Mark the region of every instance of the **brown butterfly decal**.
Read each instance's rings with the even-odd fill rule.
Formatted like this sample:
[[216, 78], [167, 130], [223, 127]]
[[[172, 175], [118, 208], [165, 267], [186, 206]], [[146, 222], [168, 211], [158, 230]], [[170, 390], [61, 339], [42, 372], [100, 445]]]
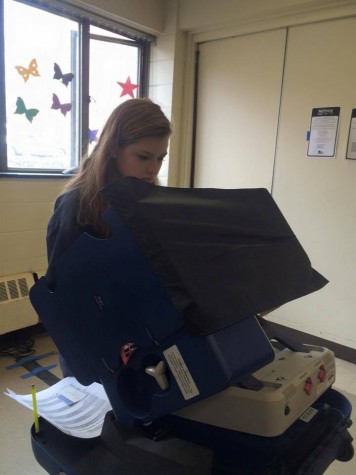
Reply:
[[32, 59], [28, 67], [29, 68], [26, 68], [22, 66], [15, 66], [18, 72], [23, 78], [26, 83], [30, 76], [31, 75], [35, 77], [41, 76], [39, 75], [37, 61], [34, 57], [34, 59]]

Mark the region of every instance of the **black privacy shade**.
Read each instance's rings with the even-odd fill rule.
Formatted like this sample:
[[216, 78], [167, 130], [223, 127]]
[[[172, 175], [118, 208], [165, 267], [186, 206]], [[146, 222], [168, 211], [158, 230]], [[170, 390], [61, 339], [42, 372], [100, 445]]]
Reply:
[[322, 288], [328, 281], [312, 268], [308, 257], [268, 191], [264, 189], [193, 189], [162, 187], [149, 184], [135, 178], [125, 177], [117, 180], [102, 190], [103, 195], [117, 212], [138, 245], [146, 256], [152, 268], [167, 291], [177, 310], [181, 313], [190, 332], [197, 335], [208, 335], [250, 316], [269, 310]]

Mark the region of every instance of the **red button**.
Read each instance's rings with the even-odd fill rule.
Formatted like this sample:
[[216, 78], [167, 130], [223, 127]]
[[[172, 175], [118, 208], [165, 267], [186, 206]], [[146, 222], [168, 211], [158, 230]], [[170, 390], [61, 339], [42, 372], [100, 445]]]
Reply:
[[312, 379], [309, 376], [305, 382], [304, 386], [304, 390], [308, 396], [309, 395], [312, 393], [313, 387]]
[[319, 381], [321, 382], [325, 382], [326, 378], [326, 370], [324, 365], [321, 365], [319, 369], [318, 376]]

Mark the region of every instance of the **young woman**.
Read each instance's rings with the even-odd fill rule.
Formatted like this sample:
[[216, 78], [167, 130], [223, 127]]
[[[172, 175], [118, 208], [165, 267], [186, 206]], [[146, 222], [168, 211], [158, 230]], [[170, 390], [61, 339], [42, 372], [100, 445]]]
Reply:
[[[47, 236], [48, 267], [46, 278], [49, 288], [55, 288], [55, 264], [58, 259], [82, 233], [86, 232], [98, 238], [108, 238], [111, 232], [101, 218], [101, 214], [108, 206], [100, 191], [106, 185], [122, 176], [132, 176], [153, 184], [155, 183], [168, 147], [169, 138], [171, 134], [171, 124], [158, 105], [147, 99], [130, 99], [119, 105], [110, 115], [102, 131], [97, 144], [90, 155], [84, 159], [78, 172], [66, 185], [64, 191], [56, 201], [53, 215], [48, 225]], [[60, 360], [63, 376], [73, 375], [61, 357]]]

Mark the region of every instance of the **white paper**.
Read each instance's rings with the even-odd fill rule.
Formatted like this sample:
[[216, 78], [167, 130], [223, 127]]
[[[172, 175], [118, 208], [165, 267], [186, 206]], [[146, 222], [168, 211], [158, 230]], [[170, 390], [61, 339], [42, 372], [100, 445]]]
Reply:
[[311, 127], [308, 151], [308, 156], [315, 157], [317, 156], [322, 157], [335, 157], [335, 148], [338, 124], [338, 116], [334, 116], [326, 115], [327, 116], [312, 117]]
[[351, 120], [349, 135], [347, 151], [347, 158], [352, 159], [356, 159], [356, 119], [354, 116]]
[[[47, 389], [36, 393], [38, 414], [49, 422], [63, 432], [72, 436], [83, 438], [90, 438], [100, 436], [106, 413], [112, 409], [102, 384], [94, 383], [89, 386], [83, 386], [73, 377], [67, 377]], [[32, 410], [32, 395], [19, 395], [7, 387], [6, 395]], [[71, 401], [68, 404], [68, 395], [75, 396], [75, 402]]]

